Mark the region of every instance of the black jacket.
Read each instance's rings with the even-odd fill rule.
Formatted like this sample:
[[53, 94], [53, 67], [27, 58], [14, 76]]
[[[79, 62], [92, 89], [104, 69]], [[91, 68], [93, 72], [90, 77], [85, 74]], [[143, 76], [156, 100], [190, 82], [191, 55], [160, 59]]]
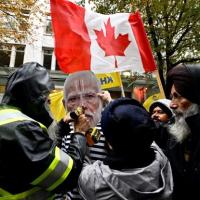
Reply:
[[65, 191], [71, 189], [76, 186], [78, 177], [81, 170], [84, 157], [86, 150], [86, 137], [78, 133], [73, 134], [72, 139], [67, 154], [60, 150], [56, 145], [49, 137], [46, 126], [48, 127], [52, 122], [52, 118], [48, 106], [48, 95], [54, 87], [47, 70], [38, 63], [34, 62], [30, 62], [22, 65], [8, 77], [5, 93], [2, 100], [3, 105], [0, 105], [0, 199], [21, 199], [45, 200], [52, 196], [55, 191]]
[[[166, 147], [165, 151], [170, 161], [172, 168], [173, 175], [174, 181], [174, 195], [173, 199], [176, 200], [189, 200], [189, 199], [193, 200], [200, 199], [200, 191], [199, 193], [200, 185], [200, 114], [197, 114], [197, 115], [190, 117], [187, 118], [186, 121], [191, 130], [191, 134], [190, 135], [183, 143], [179, 143], [175, 142], [174, 138], [171, 138], [171, 140], [168, 140], [167, 149]], [[187, 162], [184, 155], [188, 154], [189, 155], [189, 159]]]
[[[0, 127], [0, 188], [14, 195], [24, 192], [31, 189], [35, 186], [39, 186], [41, 190], [45, 190], [55, 182], [60, 178], [60, 183], [50, 191], [59, 191], [71, 189], [76, 185], [79, 173], [81, 170], [85, 152], [86, 150], [86, 139], [81, 133], [73, 134], [71, 143], [68, 150], [68, 155], [61, 151], [49, 137], [45, 127], [25, 115], [15, 108], [1, 105], [0, 108], [0, 116], [1, 120]], [[45, 184], [37, 183], [36, 179], [40, 177], [43, 173], [48, 171], [50, 172], [45, 181]], [[15, 114], [8, 118], [9, 113]], [[68, 170], [64, 177], [61, 176]], [[5, 196], [5, 194], [3, 195], [0, 191], [0, 196]], [[72, 163], [68, 163], [70, 159]], [[47, 179], [53, 179], [50, 181]]]

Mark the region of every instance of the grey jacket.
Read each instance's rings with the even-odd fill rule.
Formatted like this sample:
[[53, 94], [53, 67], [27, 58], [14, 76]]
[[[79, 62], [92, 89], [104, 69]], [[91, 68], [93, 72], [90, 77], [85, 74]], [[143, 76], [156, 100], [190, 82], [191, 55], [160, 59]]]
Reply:
[[125, 169], [120, 171], [111, 169], [101, 161], [97, 161], [92, 164], [87, 164], [83, 169], [81, 174], [79, 178], [79, 190], [82, 197], [87, 200], [117, 200], [121, 199], [126, 200], [167, 200], [171, 199], [171, 195], [173, 190], [173, 185], [172, 174], [170, 164], [166, 157], [157, 145], [153, 144], [152, 147], [155, 153], [155, 159], [150, 165], [143, 168]]

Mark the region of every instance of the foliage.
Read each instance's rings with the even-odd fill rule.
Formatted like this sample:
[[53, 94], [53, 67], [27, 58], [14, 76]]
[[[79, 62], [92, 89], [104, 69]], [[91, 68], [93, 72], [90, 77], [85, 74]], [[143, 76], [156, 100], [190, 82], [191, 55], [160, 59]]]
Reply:
[[200, 4], [200, 0], [117, 0], [93, 0], [96, 6], [96, 12], [107, 14], [121, 12], [133, 12], [139, 9], [143, 18], [148, 37], [149, 37], [151, 44], [156, 60], [159, 72], [160, 73], [162, 82], [164, 82], [164, 78], [165, 72], [177, 64], [183, 62], [200, 62]]
[[31, 29], [29, 28], [32, 26], [33, 20], [32, 22], [30, 18], [33, 14], [34, 15], [40, 11], [40, 15], [44, 14], [41, 8], [42, 8], [40, 3], [37, 3], [40, 1], [34, 0], [0, 0], [0, 43], [3, 43], [12, 41], [17, 42], [21, 41], [27, 37], [28, 33], [30, 33]]

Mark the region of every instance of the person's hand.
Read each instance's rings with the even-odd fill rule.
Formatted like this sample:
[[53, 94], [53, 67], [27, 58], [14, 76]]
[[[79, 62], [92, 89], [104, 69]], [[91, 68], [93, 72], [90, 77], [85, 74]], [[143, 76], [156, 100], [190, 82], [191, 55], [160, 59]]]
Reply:
[[65, 123], [69, 123], [70, 122], [74, 120], [70, 117], [70, 112], [69, 112], [64, 116], [63, 120]]
[[78, 118], [78, 119], [74, 121], [74, 124], [75, 132], [83, 133], [85, 136], [85, 132], [90, 128], [90, 124], [88, 118], [84, 115], [86, 114], [81, 114]]
[[102, 91], [101, 93], [97, 93], [98, 96], [102, 99], [105, 104], [107, 104], [112, 101], [112, 98], [109, 92], [110, 91]]

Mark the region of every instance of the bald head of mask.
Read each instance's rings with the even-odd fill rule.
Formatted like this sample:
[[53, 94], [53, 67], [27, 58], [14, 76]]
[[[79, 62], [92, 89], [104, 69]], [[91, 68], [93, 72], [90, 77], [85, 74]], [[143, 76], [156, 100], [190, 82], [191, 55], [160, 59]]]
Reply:
[[97, 93], [101, 92], [100, 84], [98, 80], [94, 74], [90, 71], [80, 71], [82, 72], [77, 72], [69, 75], [66, 80], [64, 86], [64, 103], [65, 107], [69, 112], [74, 111], [77, 107], [81, 106], [85, 108], [85, 113], [86, 117], [88, 117], [91, 126], [97, 126], [95, 125], [99, 122], [101, 115], [102, 107], [102, 103], [101, 99], [97, 96]]

